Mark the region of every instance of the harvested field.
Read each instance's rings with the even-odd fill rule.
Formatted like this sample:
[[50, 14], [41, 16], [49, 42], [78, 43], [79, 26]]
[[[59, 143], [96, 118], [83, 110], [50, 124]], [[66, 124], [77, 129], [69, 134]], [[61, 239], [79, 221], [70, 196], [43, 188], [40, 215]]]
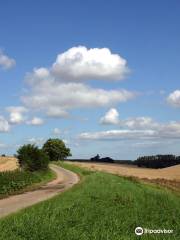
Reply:
[[106, 172], [128, 177], [133, 177], [141, 179], [144, 181], [146, 181], [150, 182], [169, 187], [170, 188], [176, 190], [180, 190], [180, 165], [178, 165], [166, 168], [160, 169], [156, 169], [140, 168], [133, 165], [111, 164], [113, 163], [100, 163], [70, 162], [70, 163], [78, 166], [87, 168], [93, 170], [104, 171]]
[[11, 171], [17, 169], [18, 167], [17, 159], [14, 157], [0, 157], [0, 172], [7, 171]]

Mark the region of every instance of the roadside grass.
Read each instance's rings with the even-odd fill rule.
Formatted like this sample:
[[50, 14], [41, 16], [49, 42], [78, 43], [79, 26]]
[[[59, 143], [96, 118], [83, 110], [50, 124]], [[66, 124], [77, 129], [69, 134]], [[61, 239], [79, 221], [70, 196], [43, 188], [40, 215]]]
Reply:
[[[79, 174], [82, 178], [81, 182], [72, 188], [62, 194], [44, 202], [23, 210], [17, 213], [0, 220], [0, 239], [4, 240], [122, 240], [145, 239], [179, 239], [180, 221], [180, 198], [175, 194], [170, 191], [150, 186], [136, 181], [132, 181], [128, 179], [110, 174], [101, 172], [96, 172], [82, 169], [78, 167], [63, 163], [60, 165]], [[134, 229], [138, 226], [151, 229], [174, 229], [174, 234], [145, 234], [141, 237], [135, 236]]]
[[4, 198], [10, 195], [24, 192], [25, 191], [32, 190], [36, 189], [40, 185], [45, 183], [55, 178], [55, 173], [49, 169], [44, 171], [34, 171], [36, 172], [22, 171], [18, 169], [17, 170], [11, 171], [1, 172], [0, 175], [0, 198]]

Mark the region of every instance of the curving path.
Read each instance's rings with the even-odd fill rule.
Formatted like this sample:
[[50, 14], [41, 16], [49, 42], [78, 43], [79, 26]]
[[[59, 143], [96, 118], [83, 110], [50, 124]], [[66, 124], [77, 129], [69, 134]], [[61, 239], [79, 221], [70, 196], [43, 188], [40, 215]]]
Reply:
[[23, 208], [30, 206], [34, 204], [50, 198], [70, 188], [79, 181], [79, 177], [74, 173], [70, 171], [60, 167], [56, 165], [51, 165], [50, 168], [56, 173], [57, 177], [56, 179], [50, 182], [45, 185], [40, 187], [40, 189], [32, 191], [17, 195], [11, 196], [7, 198], [3, 199], [0, 200], [0, 217], [3, 217], [11, 213], [13, 213]]

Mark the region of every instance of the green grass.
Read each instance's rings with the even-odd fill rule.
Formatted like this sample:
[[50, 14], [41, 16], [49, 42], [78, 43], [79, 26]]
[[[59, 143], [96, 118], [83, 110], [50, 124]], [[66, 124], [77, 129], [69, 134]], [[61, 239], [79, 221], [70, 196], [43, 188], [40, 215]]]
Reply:
[[33, 189], [39, 186], [39, 184], [41, 184], [51, 180], [51, 179], [55, 178], [55, 174], [49, 169], [45, 171], [38, 171], [34, 172], [22, 171], [18, 170], [5, 172], [0, 173], [0, 198], [3, 198], [9, 195], [16, 194], [14, 193], [19, 193], [24, 191]]
[[[180, 200], [178, 196], [167, 190], [155, 188], [144, 184], [106, 173], [98, 172], [93, 172], [66, 164], [62, 165], [83, 177], [80, 183], [66, 192], [54, 198], [21, 211], [18, 213], [5, 218], [0, 221], [0, 239], [5, 240], [119, 240], [148, 239], [179, 239], [180, 217]], [[148, 234], [138, 237], [134, 234], [134, 229], [138, 226], [154, 229], [160, 228], [165, 229], [174, 229], [174, 234], [168, 235]]]

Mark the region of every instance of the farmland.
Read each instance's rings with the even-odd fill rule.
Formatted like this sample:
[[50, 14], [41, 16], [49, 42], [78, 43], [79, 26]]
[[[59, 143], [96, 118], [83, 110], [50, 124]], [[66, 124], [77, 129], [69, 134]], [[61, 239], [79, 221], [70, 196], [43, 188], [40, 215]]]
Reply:
[[152, 229], [158, 228], [173, 229], [173, 234], [165, 235], [161, 234], [157, 235], [151, 235], [147, 234], [143, 236], [143, 239], [178, 239], [180, 226], [179, 220], [180, 214], [180, 204], [179, 195], [173, 193], [165, 189], [147, 185], [134, 180], [130, 180], [126, 178], [102, 172], [92, 171], [68, 164], [60, 164], [63, 166], [77, 173], [82, 177], [82, 181], [72, 189], [54, 198], [21, 211], [21, 212], [5, 218], [0, 221], [0, 230], [1, 232], [0, 239], [15, 240], [34, 239], [32, 240], [40, 239], [47, 240], [51, 239], [72, 240], [102, 240], [106, 239], [111, 240], [123, 240], [138, 239], [134, 233], [135, 227], [140, 226]]
[[105, 163], [94, 163], [86, 162], [88, 163], [82, 162], [72, 162], [71, 160], [70, 164], [72, 164], [92, 170], [104, 171], [110, 173], [116, 174], [121, 176], [132, 177], [148, 182], [150, 182], [165, 186], [174, 190], [180, 190], [180, 165], [178, 165], [166, 168], [160, 169], [139, 168], [139, 167], [132, 165], [117, 164]]
[[0, 157], [0, 172], [6, 171], [10, 171], [14, 170], [18, 168], [18, 163], [16, 158], [14, 157]]

